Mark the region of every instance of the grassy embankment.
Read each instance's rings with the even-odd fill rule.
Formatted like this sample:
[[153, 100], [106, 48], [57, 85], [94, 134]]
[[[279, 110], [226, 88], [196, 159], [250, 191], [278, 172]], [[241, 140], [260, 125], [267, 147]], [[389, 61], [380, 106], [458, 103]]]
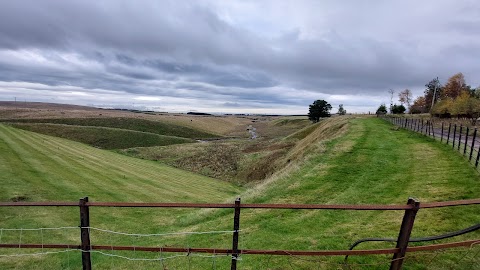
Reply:
[[[244, 185], [252, 186], [275, 173], [292, 161], [289, 152], [299, 140], [311, 133], [319, 125], [311, 125], [306, 117], [283, 117], [275, 119], [260, 119], [252, 120], [252, 124], [257, 130], [260, 137], [254, 140], [243, 138], [231, 138], [194, 144], [188, 144], [150, 147], [138, 147], [120, 150], [119, 152], [130, 156], [159, 161], [165, 164], [204, 175]], [[243, 136], [248, 133], [243, 128]]]
[[[423, 202], [474, 198], [480, 196], [479, 176], [462, 157], [452, 152], [450, 148], [420, 135], [405, 131], [392, 129], [389, 124], [379, 119], [348, 119], [348, 132], [345, 125], [335, 124], [346, 119], [334, 119], [318, 124], [318, 128], [304, 135], [298, 135], [295, 147], [290, 150], [291, 157], [298, 156], [297, 161], [289, 164], [284, 171], [274, 175], [242, 195], [243, 202], [322, 203], [405, 203], [409, 196], [417, 197]], [[401, 212], [253, 210], [243, 210], [241, 221], [241, 248], [292, 249], [345, 249], [357, 239], [367, 237], [396, 237], [402, 216]], [[182, 231], [195, 231], [231, 229], [231, 211], [179, 211], [170, 216], [160, 216], [159, 211], [119, 210], [102, 211], [96, 208], [92, 224], [110, 229], [140, 233], [171, 230]], [[451, 209], [422, 210], [418, 213], [413, 237], [433, 235], [460, 229], [477, 223], [480, 218], [478, 205]], [[192, 236], [162, 240], [122, 239], [109, 240], [108, 236], [98, 235], [98, 242], [146, 244], [160, 245], [169, 244], [194, 246], [229, 247], [230, 237]], [[239, 262], [241, 269], [263, 269], [292, 267], [296, 269], [309, 269], [316, 267], [323, 269], [338, 268], [329, 264], [311, 263], [296, 258], [249, 256], [243, 256], [243, 260]], [[37, 184], [30, 183], [27, 176], [24, 184], [16, 185], [20, 171], [32, 171], [28, 167], [20, 170], [16, 167], [20, 160], [28, 160], [29, 152], [36, 148], [32, 146], [25, 146], [24, 152], [14, 151], [10, 155], [18, 156], [17, 161], [3, 166], [2, 171], [7, 171], [6, 179], [11, 179], [11, 185], [24, 190], [33, 185], [39, 189], [50, 182], [42, 183], [42, 179], [48, 179], [47, 174], [37, 176]], [[25, 225], [37, 227], [37, 220], [51, 220], [32, 211], [15, 212], [10, 210], [3, 210], [8, 219], [1, 222], [4, 227]], [[96, 267], [122, 269], [156, 267], [160, 264], [129, 262], [95, 255]], [[472, 267], [457, 262], [462, 253], [453, 252], [436, 257], [431, 267], [438, 269], [446, 269]], [[169, 267], [187, 268], [190, 261], [195, 269], [202, 266], [209, 270], [212, 266], [212, 259], [198, 258], [183, 258], [166, 262]], [[36, 259], [41, 267], [63, 263], [78, 263], [78, 255], [74, 254], [75, 259], [57, 255], [56, 259]], [[94, 200], [126, 200], [130, 198], [121, 196], [129, 188], [118, 187]], [[388, 260], [389, 256], [373, 256], [369, 257], [351, 257], [351, 263], [374, 263]], [[1, 261], [6, 266], [31, 265], [35, 260], [17, 260]], [[62, 220], [68, 224], [75, 223], [76, 213], [63, 216], [54, 216], [52, 222]], [[421, 262], [407, 261], [408, 269], [425, 269]], [[8, 154], [18, 134], [2, 145]], [[375, 247], [391, 247], [391, 244], [365, 244], [362, 248]], [[339, 262], [339, 258], [316, 258], [330, 263]], [[478, 238], [479, 232], [454, 240]], [[22, 132], [7, 128], [1, 135]], [[69, 182], [73, 191], [81, 182]], [[218, 267], [229, 261], [217, 259]], [[96, 162], [89, 162], [85, 170], [89, 167], [95, 168]], [[38, 165], [38, 157], [33, 157], [30, 162]], [[11, 191], [3, 200], [8, 199], [15, 195]], [[23, 133], [27, 136], [44, 138], [43, 136]], [[51, 144], [47, 151], [57, 151]], [[150, 220], [152, 212], [156, 218], [154, 223]], [[309, 153], [308, 159], [303, 157], [305, 151]], [[385, 264], [376, 268], [385, 270]], [[52, 194], [65, 194], [58, 190]], [[100, 153], [105, 152], [100, 150], [88, 150]], [[25, 136], [23, 144], [30, 141]], [[149, 192], [149, 188], [137, 192]], [[334, 139], [328, 138], [332, 135], [338, 135]], [[122, 157], [124, 163], [128, 157]]]
[[[80, 143], [17, 129], [4, 125], [0, 125], [0, 180], [1, 184], [0, 201], [75, 201], [84, 196], [89, 196], [93, 201], [172, 202], [180, 201], [189, 202], [221, 202], [232, 199], [242, 190], [230, 184], [163, 165], [155, 162], [132, 158], [108, 151], [96, 149]], [[92, 214], [92, 224], [99, 227], [131, 231], [142, 229], [173, 231], [177, 225], [182, 226], [179, 220], [185, 210], [134, 210], [130, 211], [105, 209], [93, 209]], [[78, 226], [78, 214], [76, 208], [0, 208], [0, 228], [31, 228], [69, 226]], [[67, 263], [78, 266], [79, 261], [76, 255], [71, 255], [71, 262], [65, 254], [52, 256], [43, 261], [42, 257], [0, 258], [0, 269], [67, 268]], [[77, 242], [78, 230], [44, 231], [44, 242]], [[22, 242], [41, 241], [39, 232], [23, 232]], [[3, 231], [2, 242], [19, 241], [19, 233]], [[10, 253], [19, 253], [15, 249]]]
[[220, 136], [198, 130], [174, 124], [142, 119], [128, 118], [69, 118], [21, 119], [9, 120], [10, 124], [14, 127], [39, 133], [68, 139], [88, 144], [99, 148], [108, 149], [122, 149], [134, 147], [161, 146], [174, 144], [193, 143], [195, 138], [203, 139], [208, 138], [214, 138]]

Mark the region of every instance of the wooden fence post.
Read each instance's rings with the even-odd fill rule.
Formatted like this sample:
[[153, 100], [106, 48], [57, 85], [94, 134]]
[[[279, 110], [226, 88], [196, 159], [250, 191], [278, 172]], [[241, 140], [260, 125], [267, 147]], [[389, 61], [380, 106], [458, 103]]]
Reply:
[[470, 154], [469, 157], [469, 161], [471, 161], [474, 148], [475, 140], [476, 140], [477, 128], [475, 128], [474, 131], [473, 137], [472, 141]]
[[452, 149], [455, 149], [455, 141], [456, 129], [457, 125], [455, 123], [454, 125], [454, 129], [452, 141]]
[[397, 241], [396, 248], [399, 248], [399, 252], [394, 254], [390, 267], [390, 270], [400, 270], [402, 266], [408, 245], [410, 237], [413, 227], [416, 215], [418, 211], [421, 203], [417, 200], [409, 197], [407, 204], [412, 206], [414, 208], [405, 210], [405, 213], [402, 222], [399, 234]]
[[468, 140], [469, 127], [467, 127], [465, 138], [464, 149], [463, 154], [465, 157], [467, 148]]
[[79, 200], [80, 214], [80, 222], [81, 240], [82, 260], [83, 270], [92, 270], [91, 261], [90, 246], [91, 248], [90, 239], [90, 233], [89, 226], [90, 228], [89, 215], [89, 208], [87, 204], [88, 202], [88, 197]]
[[232, 246], [232, 255], [231, 266], [231, 270], [236, 270], [237, 268], [237, 261], [239, 256], [238, 245], [239, 239], [240, 219], [240, 209], [241, 211], [240, 204], [241, 200], [242, 199], [238, 198], [235, 200], [234, 217], [233, 235]]
[[461, 124], [460, 127], [458, 141], [457, 151], [460, 151], [461, 144], [462, 132], [463, 127]]

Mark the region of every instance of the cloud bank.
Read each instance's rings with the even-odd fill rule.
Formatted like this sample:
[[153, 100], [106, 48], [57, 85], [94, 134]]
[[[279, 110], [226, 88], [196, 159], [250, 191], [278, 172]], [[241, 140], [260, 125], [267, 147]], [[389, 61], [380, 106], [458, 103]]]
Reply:
[[0, 2], [0, 100], [11, 100], [15, 97], [32, 101], [63, 102], [84, 105], [142, 106], [165, 111], [191, 111], [258, 113], [306, 113], [313, 100], [326, 99], [335, 107], [342, 103], [349, 112], [374, 111], [379, 104], [389, 100], [387, 89], [400, 91], [408, 87], [417, 95], [421, 94], [424, 84], [437, 75], [444, 81], [454, 73], [463, 72], [469, 84], [480, 86], [480, 5], [473, 1], [404, 1], [397, 3], [378, 1], [363, 2], [355, 1], [198, 1], [191, 2], [173, 1], [19, 1]]

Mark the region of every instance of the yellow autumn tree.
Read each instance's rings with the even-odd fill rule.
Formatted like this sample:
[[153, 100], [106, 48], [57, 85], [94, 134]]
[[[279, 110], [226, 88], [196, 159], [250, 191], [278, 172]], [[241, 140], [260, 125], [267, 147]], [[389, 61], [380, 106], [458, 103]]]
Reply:
[[451, 99], [455, 99], [461, 95], [462, 93], [467, 92], [468, 94], [468, 88], [465, 82], [465, 79], [463, 74], [461, 73], [457, 73], [448, 79], [447, 83], [444, 85], [442, 93], [442, 98], [440, 99], [445, 99], [449, 98]]

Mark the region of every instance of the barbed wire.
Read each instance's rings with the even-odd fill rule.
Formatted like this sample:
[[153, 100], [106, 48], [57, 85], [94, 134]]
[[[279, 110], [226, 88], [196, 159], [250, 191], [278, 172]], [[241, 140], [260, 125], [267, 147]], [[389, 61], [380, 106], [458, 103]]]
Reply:
[[[124, 256], [111, 253], [109, 253], [97, 250], [91, 250], [85, 252], [96, 253], [107, 256], [120, 258], [123, 259], [131, 261], [159, 261], [176, 258], [181, 257], [192, 257], [207, 258], [228, 257], [233, 258], [231, 259], [241, 260], [240, 258], [236, 258], [233, 256], [229, 254], [224, 254], [204, 255], [192, 253], [188, 253], [180, 255], [175, 255], [166, 257], [152, 258], [140, 258]], [[161, 253], [161, 248], [159, 248], [159, 252]]]
[[78, 227], [53, 227], [35, 228], [0, 228], [0, 232], [7, 231], [38, 231], [49, 230], [53, 230], [72, 229], [80, 229], [80, 227], [76, 226]]
[[108, 233], [121, 235], [128, 236], [146, 237], [161, 236], [182, 235], [192, 235], [211, 234], [215, 234], [230, 233], [239, 232], [243, 230], [241, 230], [213, 231], [191, 232], [181, 232], [165, 233], [143, 234], [131, 233], [121, 232], [104, 229], [93, 227], [80, 227], [83, 228], [89, 229], [91, 230], [104, 232]]
[[67, 250], [54, 251], [38, 252], [28, 253], [24, 253], [6, 254], [0, 254], [0, 257], [13, 257], [32, 256], [38, 256], [45, 255], [56, 254], [72, 252], [81, 252], [81, 250], [77, 249], [65, 249]]
[[[67, 227], [18, 228], [0, 228], [0, 244], [6, 231], [19, 231], [18, 246], [20, 248], [24, 239], [23, 235], [25, 231], [39, 231], [42, 243], [41, 252], [6, 254], [0, 254], [0, 257], [11, 257], [36, 256], [74, 252], [85, 252], [96, 253], [105, 256], [131, 261], [161, 262], [172, 259], [181, 257], [188, 258], [190, 266], [192, 257], [208, 258], [212, 259], [212, 268], [216, 269], [216, 258], [221, 257], [229, 257], [235, 260], [243, 260], [239, 257], [237, 258], [231, 254], [220, 254], [206, 255], [190, 252], [188, 247], [184, 254], [180, 254], [164, 257], [162, 247], [158, 247], [159, 257], [151, 258], [143, 258], [136, 255], [135, 245], [133, 245], [134, 256], [125, 256], [114, 253], [114, 245], [111, 245], [111, 253], [100, 250], [94, 250], [84, 251], [80, 250], [73, 244], [71, 249], [52, 251], [44, 251], [44, 231], [79, 229], [85, 229], [103, 232], [110, 234], [110, 243], [113, 244], [111, 237], [113, 235], [118, 235], [138, 237], [148, 237], [178, 235], [189, 235], [230, 233], [238, 232], [234, 230], [224, 231], [181, 232], [165, 233], [143, 234], [122, 232], [93, 227]], [[480, 245], [479, 240], [466, 247], [443, 248], [433, 252], [423, 251], [409, 251], [404, 258], [391, 259], [385, 258], [380, 262], [364, 263], [348, 262], [350, 263], [332, 261], [332, 257], [327, 258], [322, 256], [322, 259], [313, 259], [298, 255], [290, 254], [286, 251], [286, 255], [288, 265], [283, 265], [293, 269], [292, 260], [314, 263], [319, 265], [336, 266], [340, 269], [350, 269], [358, 267], [367, 267], [386, 265], [398, 260], [403, 260], [421, 264], [424, 268], [434, 265], [438, 260], [437, 258], [441, 255], [449, 253], [465, 253], [458, 256], [453, 256], [454, 260], [453, 265], [463, 265], [471, 263], [478, 263], [480, 250], [473, 250]], [[266, 258], [266, 269], [269, 269], [271, 259], [275, 256], [271, 255]], [[421, 262], [422, 258], [425, 262]]]

